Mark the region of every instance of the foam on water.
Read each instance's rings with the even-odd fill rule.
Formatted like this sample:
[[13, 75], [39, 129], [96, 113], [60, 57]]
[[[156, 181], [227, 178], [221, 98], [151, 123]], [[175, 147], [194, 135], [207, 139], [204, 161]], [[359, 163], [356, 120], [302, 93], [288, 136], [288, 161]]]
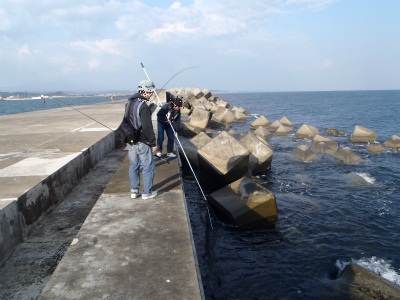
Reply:
[[[350, 263], [354, 263], [363, 267], [388, 280], [400, 286], [400, 275], [391, 265], [391, 261], [386, 260], [382, 258], [380, 258], [373, 256], [369, 258], [352, 259]], [[339, 270], [341, 273], [347, 264], [348, 265], [350, 262], [346, 262], [341, 260], [337, 260], [335, 265]]]
[[370, 184], [374, 184], [376, 180], [374, 179], [376, 178], [372, 177], [369, 173], [355, 173], [357, 174], [361, 177], [367, 182]]

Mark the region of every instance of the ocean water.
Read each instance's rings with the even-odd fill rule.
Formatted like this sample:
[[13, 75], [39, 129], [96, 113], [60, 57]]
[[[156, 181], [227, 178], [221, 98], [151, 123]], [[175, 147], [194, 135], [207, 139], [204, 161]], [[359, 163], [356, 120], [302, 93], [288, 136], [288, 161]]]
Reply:
[[[320, 155], [313, 163], [301, 163], [293, 159], [290, 152], [301, 144], [311, 144], [306, 140], [300, 140], [291, 135], [283, 137], [272, 137], [269, 142], [274, 151], [271, 169], [262, 177], [263, 184], [275, 194], [279, 212], [279, 219], [274, 228], [262, 229], [239, 229], [224, 223], [212, 212], [208, 215], [207, 205], [190, 170], [183, 169], [184, 188], [206, 299], [347, 299], [343, 293], [334, 289], [333, 283], [339, 272], [350, 262], [356, 262], [400, 286], [400, 151], [389, 150], [383, 153], [371, 154], [366, 149], [366, 145], [349, 143], [349, 136], [357, 124], [376, 131], [378, 143], [382, 143], [393, 135], [400, 135], [400, 124], [397, 119], [400, 114], [400, 91], [355, 91], [347, 92], [239, 93], [217, 94], [234, 106], [243, 107], [251, 113], [246, 123], [233, 123], [231, 127], [239, 132], [250, 131], [250, 125], [261, 113], [272, 122], [285, 116], [298, 127], [305, 123], [317, 127], [322, 135], [329, 126], [345, 131], [346, 137], [329, 137], [339, 142], [340, 147], [348, 146], [364, 159], [359, 165], [346, 165], [328, 155]], [[70, 98], [48, 99], [45, 105], [42, 100], [0, 101], [0, 115], [12, 114], [45, 109], [109, 102], [107, 97]], [[206, 185], [201, 187], [208, 194]], [[183, 144], [186, 138], [180, 137]]]
[[[400, 281], [400, 151], [389, 150], [383, 153], [371, 154], [366, 149], [367, 145], [350, 143], [349, 138], [356, 124], [374, 130], [377, 134], [377, 142], [381, 144], [393, 135], [400, 135], [400, 91], [352, 91], [346, 92], [238, 93], [218, 94], [233, 106], [243, 107], [251, 113], [246, 123], [233, 123], [232, 128], [239, 132], [250, 131], [250, 124], [262, 113], [271, 123], [286, 116], [297, 128], [303, 124], [314, 125], [324, 137], [326, 128], [332, 127], [345, 131], [346, 135], [341, 137], [328, 137], [339, 142], [339, 148], [348, 146], [364, 160], [357, 165], [346, 165], [328, 155], [321, 155], [312, 163], [297, 162], [289, 152], [303, 144], [310, 145], [310, 141], [295, 138], [294, 134], [282, 137], [272, 137], [269, 141], [274, 151], [271, 169], [262, 177], [263, 184], [275, 194], [279, 215], [275, 227], [266, 229], [239, 229], [224, 223], [212, 212], [208, 215], [206, 202], [190, 170], [184, 170], [184, 187], [206, 299], [347, 299], [344, 293], [334, 289], [334, 280], [348, 263], [356, 262], [398, 285]], [[201, 186], [207, 196], [207, 186]]]

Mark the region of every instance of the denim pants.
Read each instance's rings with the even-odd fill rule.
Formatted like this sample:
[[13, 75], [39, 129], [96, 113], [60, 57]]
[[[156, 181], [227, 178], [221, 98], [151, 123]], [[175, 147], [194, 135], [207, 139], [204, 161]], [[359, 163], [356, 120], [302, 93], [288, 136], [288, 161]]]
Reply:
[[130, 162], [129, 171], [130, 182], [130, 186], [131, 190], [137, 190], [139, 193], [140, 185], [140, 169], [142, 169], [143, 181], [143, 190], [142, 194], [149, 194], [152, 192], [153, 182], [155, 174], [155, 165], [153, 153], [151, 147], [143, 143], [139, 142], [133, 146], [129, 145], [130, 148], [128, 153]]
[[162, 151], [162, 149], [164, 138], [164, 132], [165, 130], [168, 139], [167, 144], [167, 153], [172, 153], [174, 150], [174, 132], [169, 123], [161, 122], [157, 122], [158, 135], [157, 138], [157, 146], [159, 151]]

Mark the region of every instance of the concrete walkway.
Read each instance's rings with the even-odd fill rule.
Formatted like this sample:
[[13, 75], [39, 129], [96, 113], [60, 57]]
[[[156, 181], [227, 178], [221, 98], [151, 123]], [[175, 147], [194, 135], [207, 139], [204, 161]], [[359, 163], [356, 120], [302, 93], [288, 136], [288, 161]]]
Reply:
[[[38, 299], [201, 299], [203, 294], [197, 267], [179, 171], [178, 159], [168, 159], [169, 164], [156, 158], [156, 175], [154, 189], [160, 193], [157, 197], [150, 200], [130, 199], [128, 175], [129, 162], [126, 155], [102, 194], [93, 207]], [[67, 108], [0, 117], [1, 138], [3, 142], [0, 146], [0, 177], [1, 189], [0, 193], [2, 233], [11, 217], [11, 210], [17, 216], [32, 216], [20, 209], [30, 209], [42, 201], [48, 206], [40, 216], [33, 216], [20, 227], [21, 239], [26, 241], [40, 222], [72, 189], [88, 169], [92, 168], [111, 150], [109, 145], [115, 140], [114, 133], [73, 109]], [[78, 109], [111, 129], [115, 129], [120, 123], [124, 108], [124, 102], [83, 106]], [[60, 199], [51, 200], [53, 194]], [[18, 229], [10, 229], [16, 235]], [[61, 169], [63, 176], [56, 175]], [[50, 185], [58, 180], [56, 187]], [[5, 275], [1, 268], [1, 276]]]

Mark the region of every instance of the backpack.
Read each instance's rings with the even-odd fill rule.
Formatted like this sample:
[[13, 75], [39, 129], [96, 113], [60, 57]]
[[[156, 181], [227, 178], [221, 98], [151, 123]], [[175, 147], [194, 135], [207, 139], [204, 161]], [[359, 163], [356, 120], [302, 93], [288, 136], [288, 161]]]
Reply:
[[[122, 121], [117, 130], [119, 134], [118, 139], [123, 142], [128, 143], [131, 145], [137, 144], [139, 141], [142, 124], [141, 123], [139, 115], [139, 111], [141, 106], [145, 101], [135, 98], [129, 99], [125, 109], [125, 113]], [[133, 110], [134, 115], [133, 122], [130, 121], [129, 115], [131, 108], [132, 103], [134, 105]]]

